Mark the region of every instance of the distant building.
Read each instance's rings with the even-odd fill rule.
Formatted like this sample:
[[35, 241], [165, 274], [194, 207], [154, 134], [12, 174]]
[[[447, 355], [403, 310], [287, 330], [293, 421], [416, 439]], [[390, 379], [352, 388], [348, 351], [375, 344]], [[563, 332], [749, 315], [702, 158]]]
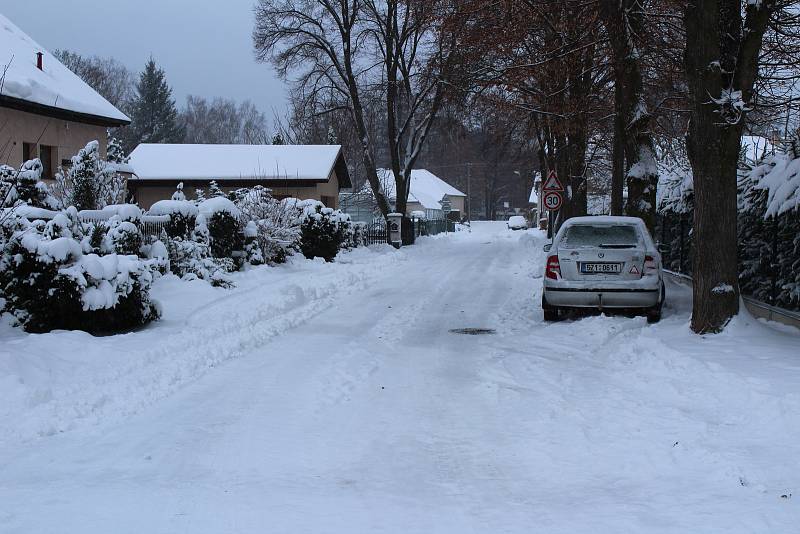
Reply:
[[72, 157], [89, 142], [95, 140], [99, 142], [102, 156], [106, 154], [107, 128], [130, 124], [130, 119], [111, 104], [62, 64], [51, 54], [5, 17], [0, 14], [0, 104], [0, 163], [18, 167], [25, 161], [39, 158], [44, 166], [43, 179], [53, 179], [60, 164], [67, 165]]
[[128, 182], [128, 195], [143, 208], [147, 209], [156, 201], [170, 198], [179, 183], [184, 183], [183, 192], [192, 199], [198, 188], [207, 189], [212, 181], [216, 181], [223, 191], [228, 192], [239, 188], [260, 185], [270, 188], [276, 198], [294, 198], [318, 200], [332, 208], [337, 208], [340, 188], [351, 187], [348, 169], [340, 145], [248, 145], [140, 144], [130, 155], [130, 162], [135, 174]]
[[[429, 171], [422, 169], [413, 169], [411, 175], [406, 213], [409, 217], [415, 211], [429, 219], [440, 219], [444, 217], [441, 201], [445, 195], [451, 200], [451, 219], [461, 219], [465, 214], [466, 195]], [[370, 184], [366, 183], [360, 190], [351, 192], [343, 192], [340, 196], [341, 208], [350, 215], [353, 220], [367, 222], [380, 216]], [[393, 210], [396, 205], [396, 192], [394, 175], [391, 170], [379, 169], [378, 173], [382, 188], [388, 199]]]

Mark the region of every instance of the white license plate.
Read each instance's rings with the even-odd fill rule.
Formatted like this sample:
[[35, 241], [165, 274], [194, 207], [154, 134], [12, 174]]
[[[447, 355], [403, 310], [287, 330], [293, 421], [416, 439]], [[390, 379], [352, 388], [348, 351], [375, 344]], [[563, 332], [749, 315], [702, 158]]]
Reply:
[[580, 268], [581, 273], [588, 274], [618, 274], [622, 272], [622, 263], [581, 263]]

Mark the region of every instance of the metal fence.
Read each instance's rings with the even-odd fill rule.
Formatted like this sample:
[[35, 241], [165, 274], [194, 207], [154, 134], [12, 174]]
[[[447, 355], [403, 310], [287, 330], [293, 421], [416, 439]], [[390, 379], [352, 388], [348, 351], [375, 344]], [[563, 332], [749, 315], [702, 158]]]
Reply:
[[[169, 216], [158, 216], [144, 215], [137, 225], [139, 229], [146, 241], [154, 241], [160, 238], [162, 234], [166, 229], [169, 222]], [[107, 223], [111, 216], [106, 216], [95, 213], [87, 214], [79, 213], [79, 217], [82, 223], [95, 225]]]
[[692, 275], [692, 260], [693, 256], [692, 235], [692, 214], [685, 214], [671, 213], [667, 215], [661, 215], [657, 217], [655, 238], [659, 243], [665, 268], [675, 272], [688, 275]]
[[445, 219], [427, 219], [425, 220], [419, 220], [418, 223], [417, 235], [420, 236], [435, 235], [449, 231], [454, 231], [455, 229], [453, 222]]
[[364, 240], [367, 245], [380, 244], [388, 244], [388, 232], [387, 227], [384, 221], [373, 221], [375, 222], [365, 224], [364, 235]]
[[[764, 305], [774, 306], [787, 310], [800, 311], [800, 301], [792, 290], [800, 281], [796, 265], [800, 267], [800, 237], [780, 232], [781, 228], [794, 228], [788, 225], [780, 227], [774, 219], [756, 228], [741, 217], [738, 222], [739, 246], [739, 283], [742, 295]], [[667, 212], [658, 216], [654, 238], [659, 242], [665, 269], [690, 277], [693, 273], [694, 244], [692, 213]]]

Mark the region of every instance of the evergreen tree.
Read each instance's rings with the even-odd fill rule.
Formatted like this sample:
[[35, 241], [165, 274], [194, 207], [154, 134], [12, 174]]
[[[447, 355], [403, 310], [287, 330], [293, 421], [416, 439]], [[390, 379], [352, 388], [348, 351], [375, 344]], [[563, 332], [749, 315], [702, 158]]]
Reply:
[[276, 131], [272, 138], [272, 144], [275, 145], [284, 145], [287, 143], [286, 142], [283, 136], [280, 131]]
[[60, 173], [56, 178], [58, 183], [62, 184], [61, 189], [66, 192], [65, 199], [66, 205], [73, 206], [79, 210], [90, 210], [102, 208], [112, 198], [107, 198], [117, 176], [115, 170], [100, 158], [99, 142], [92, 141], [75, 156], [71, 159], [71, 165], [66, 174]]
[[209, 185], [209, 198], [220, 197], [226, 197], [226, 195], [221, 189], [218, 184], [216, 180], [212, 180]]
[[336, 133], [332, 125], [329, 125], [328, 131], [327, 134], [327, 144], [330, 145], [337, 145], [339, 144]]
[[155, 61], [151, 58], [140, 75], [139, 81], [136, 88], [136, 95], [131, 103], [129, 113], [132, 121], [127, 130], [126, 149], [130, 151], [140, 143], [180, 143], [184, 137], [184, 129], [179, 121], [175, 101], [172, 96], [172, 91], [166, 81], [165, 72], [156, 65]]
[[107, 161], [111, 163], [120, 164], [128, 164], [130, 159], [126, 154], [123, 148], [120, 140], [110, 135], [107, 142]]

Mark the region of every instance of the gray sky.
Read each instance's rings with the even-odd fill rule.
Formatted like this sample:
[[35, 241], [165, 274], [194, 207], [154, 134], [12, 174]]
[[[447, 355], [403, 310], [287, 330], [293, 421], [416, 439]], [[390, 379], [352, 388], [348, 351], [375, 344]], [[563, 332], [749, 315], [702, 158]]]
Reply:
[[219, 96], [240, 100], [251, 99], [271, 120], [274, 108], [282, 115], [286, 107], [285, 87], [269, 65], [255, 63], [251, 42], [254, 0], [21, 0], [4, 2], [1, 12], [43, 46], [49, 49], [64, 48], [86, 55], [113, 57], [135, 72], [139, 72], [151, 54], [165, 71], [179, 106], [189, 93], [209, 97]]

